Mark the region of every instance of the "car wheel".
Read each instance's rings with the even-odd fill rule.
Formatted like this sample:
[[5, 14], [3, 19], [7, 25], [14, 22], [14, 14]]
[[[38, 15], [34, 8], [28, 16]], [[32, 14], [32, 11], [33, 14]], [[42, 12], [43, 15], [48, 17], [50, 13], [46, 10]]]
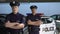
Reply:
[[58, 30], [55, 30], [54, 34], [59, 34]]

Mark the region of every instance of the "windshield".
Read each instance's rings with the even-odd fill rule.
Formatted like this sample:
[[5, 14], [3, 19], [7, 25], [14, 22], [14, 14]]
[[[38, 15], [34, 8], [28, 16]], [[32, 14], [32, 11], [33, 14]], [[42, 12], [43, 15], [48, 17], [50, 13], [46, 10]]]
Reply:
[[60, 16], [57, 16], [56, 20], [60, 20]]
[[51, 18], [42, 18], [43, 24], [52, 23], [53, 19]]
[[7, 14], [0, 14], [0, 22], [6, 21], [5, 20]]
[[50, 17], [54, 18], [56, 20], [60, 20], [60, 15], [55, 15]]

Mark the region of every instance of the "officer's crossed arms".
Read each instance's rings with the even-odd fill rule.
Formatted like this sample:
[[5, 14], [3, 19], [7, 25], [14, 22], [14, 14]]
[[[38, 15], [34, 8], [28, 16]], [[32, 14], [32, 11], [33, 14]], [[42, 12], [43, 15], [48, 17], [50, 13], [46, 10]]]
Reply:
[[24, 28], [24, 24], [22, 22], [21, 24], [17, 22], [12, 23], [9, 21], [8, 20], [5, 24], [5, 27], [15, 29], [19, 29]]
[[41, 20], [35, 21], [34, 22], [30, 20], [27, 21], [28, 25], [40, 26], [42, 23], [42, 21]]

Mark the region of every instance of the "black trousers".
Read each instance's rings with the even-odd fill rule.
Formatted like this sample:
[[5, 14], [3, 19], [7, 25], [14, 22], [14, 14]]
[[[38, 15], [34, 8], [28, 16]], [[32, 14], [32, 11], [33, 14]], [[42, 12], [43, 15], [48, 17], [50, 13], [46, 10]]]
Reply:
[[5, 27], [1, 27], [3, 28], [0, 28], [0, 34], [7, 34], [6, 28]]
[[29, 26], [28, 28], [29, 34], [39, 34], [40, 28], [36, 26]]
[[9, 29], [6, 31], [10, 34], [23, 34], [23, 31], [21, 30]]
[[35, 29], [37, 30], [32, 29], [28, 29], [29, 33], [30, 34], [39, 34], [39, 30]]
[[20, 34], [20, 31], [11, 31], [8, 33], [13, 34]]
[[29, 31], [29, 34], [39, 34], [39, 31]]

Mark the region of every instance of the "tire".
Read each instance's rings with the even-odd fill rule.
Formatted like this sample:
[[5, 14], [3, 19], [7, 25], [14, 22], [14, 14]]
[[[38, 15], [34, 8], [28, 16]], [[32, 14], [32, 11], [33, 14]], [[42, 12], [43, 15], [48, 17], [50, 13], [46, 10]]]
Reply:
[[55, 30], [54, 34], [59, 34], [59, 31], [57, 30]]

